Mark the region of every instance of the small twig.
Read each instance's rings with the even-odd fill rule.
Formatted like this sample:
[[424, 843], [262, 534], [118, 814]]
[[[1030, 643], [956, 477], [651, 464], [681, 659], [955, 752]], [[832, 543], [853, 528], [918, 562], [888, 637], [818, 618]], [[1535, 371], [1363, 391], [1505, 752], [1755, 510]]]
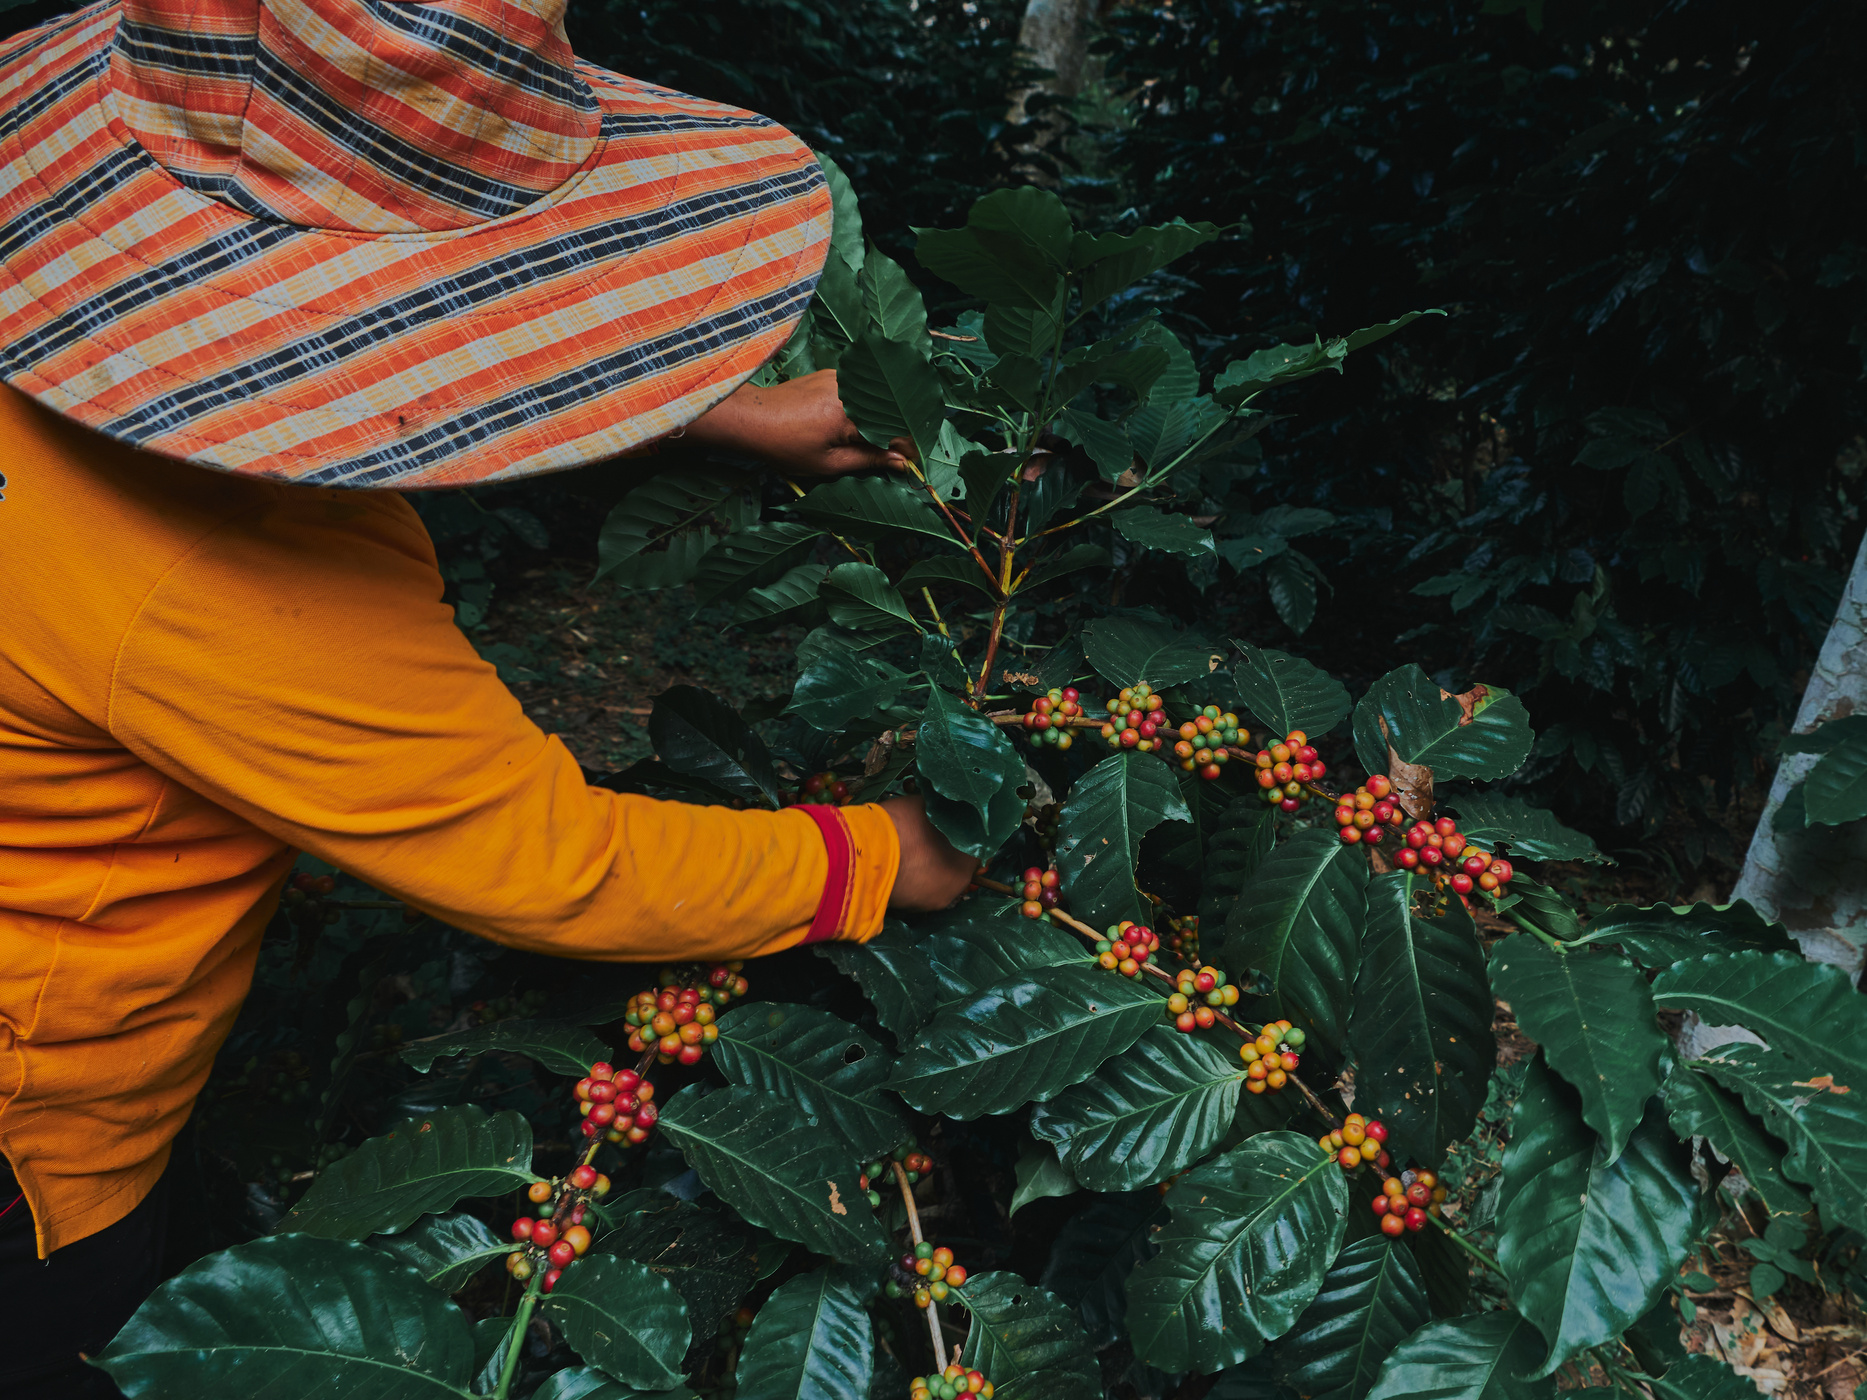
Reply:
[[[917, 1208], [905, 1168], [899, 1161], [890, 1161], [905, 1206], [912, 1240], [917, 1246], [924, 1241]], [[925, 1309], [937, 1370], [945, 1353], [941, 1335], [940, 1322], [937, 1305], [930, 1297]]]
[[1445, 1223], [1440, 1217], [1432, 1216], [1429, 1211], [1427, 1218], [1443, 1233], [1484, 1266], [1500, 1276], [1504, 1275], [1501, 1265], [1492, 1257], [1467, 1240], [1461, 1233]]

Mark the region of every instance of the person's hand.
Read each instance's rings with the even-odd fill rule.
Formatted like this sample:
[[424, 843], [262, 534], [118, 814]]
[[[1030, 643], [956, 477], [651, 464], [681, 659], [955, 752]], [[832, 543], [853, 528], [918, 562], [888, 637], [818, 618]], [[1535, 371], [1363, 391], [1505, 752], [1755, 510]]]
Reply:
[[978, 860], [957, 850], [933, 826], [926, 815], [924, 800], [919, 797], [895, 797], [880, 804], [894, 822], [901, 847], [899, 868], [888, 908], [902, 912], [929, 912], [947, 907], [967, 890], [978, 868]]
[[806, 477], [833, 477], [869, 468], [906, 469], [911, 443], [895, 438], [885, 450], [866, 441], [842, 409], [834, 369], [771, 386], [744, 385], [686, 428], [686, 436], [705, 445], [759, 458], [785, 474]]

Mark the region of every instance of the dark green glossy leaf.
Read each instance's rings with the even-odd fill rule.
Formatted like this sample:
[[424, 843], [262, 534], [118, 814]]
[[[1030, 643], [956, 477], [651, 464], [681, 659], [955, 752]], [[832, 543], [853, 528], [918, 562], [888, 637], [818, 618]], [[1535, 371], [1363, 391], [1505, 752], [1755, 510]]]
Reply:
[[1046, 920], [1026, 920], [1016, 903], [981, 895], [931, 917], [923, 926], [925, 937], [916, 950], [939, 983], [936, 1002], [939, 1009], [974, 997], [1019, 972], [1050, 966], [1082, 964], [1086, 952], [1079, 936]]
[[1850, 716], [1824, 724], [1819, 732], [1831, 741], [1804, 781], [1803, 792], [1808, 823], [1834, 825], [1867, 817], [1867, 716]]
[[925, 492], [895, 477], [851, 475], [817, 486], [791, 505], [794, 512], [817, 525], [856, 539], [889, 539], [916, 533], [958, 547], [950, 529]]
[[280, 1234], [212, 1254], [156, 1288], [97, 1359], [130, 1400], [178, 1400], [205, 1395], [260, 1396], [273, 1400], [461, 1400], [472, 1375], [473, 1347], [465, 1317], [445, 1296], [424, 1285], [414, 1269], [362, 1244]]
[[876, 1260], [888, 1250], [887, 1238], [857, 1184], [857, 1165], [841, 1142], [795, 1112], [787, 1102], [743, 1087], [706, 1093], [696, 1084], [673, 1095], [664, 1109], [659, 1123], [708, 1187], [752, 1224], [844, 1261]]
[[1056, 853], [1066, 905], [1077, 918], [1097, 928], [1125, 919], [1146, 921], [1149, 907], [1135, 884], [1134, 875], [1143, 837], [1162, 822], [1190, 820], [1190, 812], [1180, 794], [1174, 769], [1154, 754], [1122, 753], [1105, 758], [1074, 784], [1060, 812]]
[[1166, 1197], [1171, 1221], [1156, 1237], [1161, 1252], [1135, 1269], [1128, 1284], [1129, 1328], [1137, 1356], [1162, 1370], [1213, 1372], [1250, 1357], [1269, 1340], [1283, 1335], [1316, 1297], [1345, 1232], [1349, 1191], [1341, 1168], [1317, 1150], [1314, 1140], [1285, 1130], [1259, 1133], [1231, 1152], [1183, 1176]]
[[938, 794], [986, 812], [1004, 790], [1024, 783], [1026, 766], [1001, 727], [937, 688], [931, 689], [916, 738], [916, 765], [921, 775]]
[[446, 1295], [459, 1291], [488, 1261], [506, 1256], [514, 1247], [511, 1239], [498, 1236], [479, 1218], [461, 1211], [446, 1214], [426, 1216], [401, 1233], [372, 1236], [367, 1243], [390, 1254], [417, 1269], [424, 1281]]
[[818, 592], [834, 622], [852, 630], [885, 633], [907, 630], [920, 630], [883, 571], [869, 564], [851, 562], [832, 567], [819, 586]]
[[1219, 227], [1210, 223], [1189, 224], [1178, 220], [1168, 224], [1142, 228], [1129, 235], [1112, 234], [1097, 236], [1077, 232], [1071, 245], [1070, 268], [1082, 270], [1082, 306], [1093, 306], [1219, 235]]
[[1049, 356], [1057, 346], [1057, 335], [1063, 312], [1063, 300], [1060, 288], [1058, 296], [1048, 307], [1041, 309], [1000, 304], [988, 307], [983, 325], [988, 346], [1000, 357], [1017, 355], [1035, 360]]
[[531, 1396], [531, 1400], [698, 1400], [696, 1392], [684, 1385], [672, 1390], [644, 1391], [615, 1380], [592, 1368], [574, 1367], [552, 1373]]
[[545, 1305], [567, 1341], [583, 1360], [627, 1384], [653, 1390], [666, 1390], [682, 1380], [681, 1363], [691, 1338], [687, 1306], [673, 1285], [641, 1263], [606, 1253], [591, 1253], [566, 1268]]
[[824, 535], [817, 527], [780, 520], [733, 532], [707, 552], [693, 578], [696, 607], [703, 607], [730, 596], [735, 597], [750, 589], [774, 584], [788, 572], [809, 560], [814, 542]]
[[1798, 951], [1781, 925], [1764, 920], [1745, 900], [1724, 907], [1701, 902], [1690, 907], [1661, 905], [1639, 908], [1629, 905], [1615, 906], [1590, 924], [1581, 941], [1616, 943], [1630, 956], [1647, 968], [1665, 968], [1676, 962], [1710, 952], [1767, 951]]
[[1274, 846], [1275, 814], [1272, 806], [1243, 795], [1234, 799], [1211, 825], [1201, 869], [1202, 884], [1199, 908], [1206, 961], [1215, 962], [1220, 954], [1227, 918], [1234, 904], [1245, 891]]
[[1432, 1324], [1398, 1346], [1383, 1367], [1367, 1400], [1553, 1400], [1557, 1393], [1553, 1378], [1525, 1379], [1541, 1364], [1543, 1347], [1535, 1329], [1527, 1320], [1510, 1311], [1495, 1311]]
[[1308, 662], [1280, 651], [1260, 649], [1248, 643], [1235, 642], [1244, 656], [1233, 672], [1240, 702], [1255, 717], [1270, 727], [1273, 733], [1263, 736], [1266, 744], [1296, 730], [1303, 730], [1314, 743], [1337, 725], [1353, 706], [1346, 688], [1332, 676]]
[[595, 1249], [643, 1264], [672, 1284], [688, 1308], [692, 1347], [712, 1347], [721, 1323], [744, 1298], [758, 1277], [759, 1238], [741, 1223], [724, 1214], [656, 1193], [661, 1199], [648, 1208], [627, 1213], [614, 1230], [601, 1236]]
[[1559, 952], [1520, 932], [1501, 941], [1492, 949], [1491, 982], [1497, 996], [1511, 1005], [1524, 1034], [1544, 1048], [1551, 1066], [1580, 1093], [1583, 1119], [1604, 1142], [1606, 1161], [1613, 1162], [1645, 1114], [1647, 1102], [1660, 1088], [1668, 1064], [1670, 1042], [1655, 1024], [1653, 1000], [1644, 976], [1626, 959], [1585, 949]]
[[279, 1229], [321, 1236], [354, 1239], [404, 1230], [423, 1214], [448, 1210], [462, 1197], [498, 1194], [528, 1185], [535, 1178], [530, 1168], [533, 1137], [527, 1121], [511, 1110], [489, 1116], [475, 1106], [459, 1106], [405, 1121], [325, 1169]]
[[1107, 567], [1112, 561], [1109, 552], [1100, 546], [1083, 544], [1074, 546], [1048, 561], [1036, 563], [1017, 588], [1020, 592], [1037, 587], [1069, 574], [1086, 569]]
[[[657, 589], [687, 582], [714, 541], [704, 524], [708, 515], [730, 497], [748, 486], [750, 479], [745, 473], [722, 468], [658, 475], [628, 493], [611, 511], [598, 536], [599, 578], [615, 574], [622, 587]], [[644, 553], [652, 544], [667, 543], [667, 552]]]
[[1394, 872], [1370, 881], [1367, 921], [1348, 1040], [1357, 1064], [1357, 1105], [1387, 1125], [1393, 1155], [1438, 1161], [1447, 1147], [1471, 1131], [1484, 1100], [1494, 1060], [1493, 1007], [1483, 956], [1470, 916], [1455, 901], [1441, 919], [1429, 920], [1410, 913], [1414, 877]]
[[1530, 1067], [1512, 1117], [1512, 1134], [1505, 1151], [1496, 1252], [1516, 1307], [1538, 1327], [1550, 1349], [1536, 1374], [1547, 1375], [1584, 1348], [1611, 1340], [1651, 1309], [1688, 1254], [1704, 1208], [1688, 1170], [1685, 1149], [1666, 1125], [1664, 1112], [1657, 1102], [1614, 1163], [1582, 1118], [1577, 1095], [1550, 1072], [1540, 1055]]
[[1831, 965], [1810, 961], [1795, 953], [1712, 953], [1674, 963], [1654, 978], [1653, 997], [1659, 1006], [1696, 1012], [1709, 1025], [1741, 1025], [1814, 1073], [1833, 1073], [1839, 1082], [1867, 1084], [1867, 1000], [1853, 987], [1846, 973]]
[[827, 1267], [793, 1278], [779, 1287], [759, 1310], [743, 1345], [736, 1371], [737, 1400], [848, 1400], [867, 1391], [873, 1368], [873, 1332], [859, 1292], [840, 1271]]
[[898, 437], [910, 440], [924, 460], [939, 450], [944, 416], [944, 392], [940, 377], [925, 352], [911, 344], [886, 338], [878, 329], [870, 328], [842, 353], [837, 365], [837, 387], [845, 411], [869, 442], [882, 448]]
[[910, 1039], [925, 1021], [938, 999], [939, 985], [916, 946], [919, 936], [902, 924], [890, 920], [879, 935], [864, 944], [829, 942], [816, 945], [816, 953], [830, 961], [840, 972], [856, 981], [875, 1009], [878, 1021], [900, 1046]]
[[1435, 1318], [1453, 1318], [1463, 1315], [1469, 1308], [1473, 1267], [1472, 1258], [1441, 1231], [1426, 1229], [1412, 1236], [1411, 1245]]
[[1125, 1191], [1160, 1181], [1207, 1156], [1224, 1139], [1236, 1111], [1245, 1069], [1239, 1059], [1200, 1036], [1184, 1034], [1167, 1024], [1156, 1024], [1128, 1052], [1110, 1059], [1092, 1076], [1035, 1108], [1031, 1124], [1034, 1135], [1055, 1144], [1065, 1167], [1075, 1179], [1096, 1192]]
[[1703, 1353], [1694, 1353], [1669, 1366], [1663, 1377], [1646, 1381], [1656, 1400], [1754, 1400], [1761, 1393], [1755, 1382], [1737, 1372], [1724, 1362]]
[[1014, 1169], [1015, 1185], [1008, 1213], [1014, 1215], [1024, 1206], [1036, 1200], [1063, 1197], [1075, 1194], [1082, 1188], [1062, 1165], [1054, 1148], [1048, 1142], [1024, 1141], [1019, 1144], [1019, 1156]]
[[1808, 1062], [1789, 1059], [1753, 1045], [1726, 1045], [1710, 1058], [1692, 1062], [1722, 1085], [1740, 1094], [1748, 1108], [1759, 1116], [1769, 1131], [1790, 1145], [1784, 1164], [1787, 1176], [1810, 1187], [1826, 1224], [1860, 1230], [1867, 1229], [1867, 1112], [1867, 1082], [1857, 1072], [1826, 1057]]
[[856, 721], [866, 720], [891, 705], [913, 678], [881, 659], [853, 652], [833, 652], [813, 659], [798, 677], [785, 713], [797, 715], [813, 728], [833, 733]]
[[1066, 1222], [1055, 1241], [1040, 1284], [1076, 1308], [1094, 1346], [1107, 1346], [1121, 1334], [1126, 1314], [1126, 1282], [1133, 1267], [1154, 1253], [1152, 1227], [1166, 1224], [1167, 1210], [1159, 1193], [1149, 1190], [1117, 1196], [1100, 1196]]
[[1087, 625], [1081, 633], [1085, 658], [1098, 674], [1118, 688], [1145, 681], [1157, 691], [1171, 685], [1208, 675], [1212, 668], [1212, 649], [1193, 635], [1175, 634], [1162, 627], [1132, 618], [1100, 618]]
[[697, 687], [680, 684], [654, 696], [648, 729], [657, 754], [667, 767], [709, 783], [724, 793], [777, 806], [780, 788], [768, 749], [741, 717], [721, 699]]
[[858, 273], [858, 285], [870, 322], [886, 339], [907, 344], [924, 357], [931, 354], [931, 344], [923, 298], [902, 267], [871, 243], [867, 247]]
[[492, 1052], [520, 1054], [533, 1059], [553, 1072], [579, 1077], [587, 1074], [590, 1065], [608, 1059], [611, 1049], [582, 1027], [554, 1021], [507, 1019], [448, 1035], [431, 1037], [405, 1045], [400, 1055], [416, 1071], [427, 1072], [436, 1060]]
[[[1404, 762], [1431, 767], [1438, 782], [1453, 778], [1493, 779], [1508, 776], [1524, 764], [1534, 737], [1522, 701], [1494, 685], [1466, 723], [1460, 703], [1442, 695], [1442, 691], [1418, 666], [1408, 664], [1380, 678], [1357, 705], [1353, 724], [1357, 757], [1369, 773], [1387, 773], [1389, 743]], [[1380, 725], [1383, 720], [1388, 730], [1384, 739]]]
[[1295, 633], [1302, 634], [1314, 619], [1318, 597], [1318, 584], [1322, 578], [1320, 570], [1306, 555], [1292, 548], [1288, 548], [1266, 561], [1266, 587], [1279, 618]]
[[1184, 555], [1212, 554], [1215, 548], [1211, 528], [1194, 524], [1190, 516], [1165, 513], [1153, 507], [1135, 507], [1116, 512], [1109, 517], [1116, 530], [1122, 537], [1143, 548]]
[[922, 587], [946, 585], [965, 586], [994, 599], [998, 596], [994, 580], [981, 570], [977, 561], [970, 554], [958, 556], [944, 555], [919, 561], [910, 567], [896, 582], [896, 589], [904, 594], [917, 594]]
[[956, 1294], [972, 1316], [961, 1360], [966, 1367], [979, 1370], [994, 1382], [996, 1395], [1015, 1400], [1076, 1400], [1099, 1389], [1099, 1370], [1074, 1310], [1049, 1292], [1007, 1272], [991, 1272], [972, 1277]]
[[1384, 1235], [1374, 1235], [1346, 1245], [1331, 1267], [1318, 1295], [1277, 1348], [1278, 1378], [1311, 1400], [1364, 1400], [1385, 1361], [1398, 1345], [1431, 1320], [1425, 1289], [1409, 1248]]
[[718, 1021], [720, 1035], [713, 1052], [720, 1069], [731, 1082], [786, 1099], [844, 1137], [853, 1155], [866, 1160], [888, 1152], [908, 1138], [908, 1128], [893, 1097], [882, 1089], [892, 1069], [893, 1057], [868, 1035], [827, 1011], [807, 1006], [763, 1002], [734, 1008]]
[[1009, 1112], [1027, 1103], [1044, 1101], [1089, 1076], [1108, 1058], [1126, 1052], [1161, 1015], [1162, 998], [1134, 981], [1087, 964], [1040, 968], [1009, 979], [970, 1000], [940, 1011], [900, 1061], [889, 1084], [920, 1111], [965, 1119]]
[[1053, 428], [1058, 434], [1088, 453], [1104, 481], [1114, 482], [1135, 465], [1135, 448], [1121, 427], [1081, 410], [1071, 409], [1061, 413]]
[[1368, 861], [1360, 849], [1344, 845], [1330, 829], [1308, 828], [1296, 831], [1264, 859], [1227, 918], [1223, 954], [1231, 979], [1247, 986], [1253, 970], [1262, 972], [1272, 983], [1273, 1015], [1286, 1016], [1311, 1038], [1311, 1047], [1333, 1061], [1340, 1057], [1347, 1033], [1351, 994], [1361, 956], [1362, 928], [1367, 919]]
[[1562, 825], [1550, 812], [1500, 794], [1474, 793], [1448, 798], [1447, 803], [1456, 813], [1462, 835], [1487, 849], [1507, 844], [1511, 858], [1537, 860], [1581, 860], [1610, 864], [1588, 836]]
[[965, 229], [954, 230], [917, 229], [916, 257], [928, 270], [989, 303], [1044, 308], [1054, 303], [1068, 258], [1073, 231], [1067, 211], [1054, 193], [1028, 185], [994, 191], [973, 204]]
[[740, 598], [734, 612], [733, 623], [757, 631], [791, 620], [818, 620], [824, 615], [819, 600], [820, 586], [829, 571], [824, 565], [805, 563], [791, 569], [771, 584], [751, 589]]
[[1721, 1088], [1702, 1071], [1683, 1067], [1670, 1076], [1664, 1090], [1671, 1128], [1683, 1138], [1703, 1137], [1739, 1170], [1773, 1215], [1803, 1216], [1812, 1206], [1807, 1193], [1788, 1180], [1783, 1170], [1785, 1146], [1767, 1132], [1737, 1097]]

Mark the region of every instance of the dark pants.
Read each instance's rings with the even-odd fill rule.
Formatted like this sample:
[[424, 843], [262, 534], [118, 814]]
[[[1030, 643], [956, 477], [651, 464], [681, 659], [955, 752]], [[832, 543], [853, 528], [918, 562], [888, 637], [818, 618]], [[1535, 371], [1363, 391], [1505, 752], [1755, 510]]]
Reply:
[[10, 1169], [0, 1160], [0, 1395], [7, 1400], [116, 1400], [120, 1393], [105, 1373], [84, 1363], [79, 1355], [97, 1356], [164, 1276], [173, 1171], [165, 1174], [142, 1203], [123, 1219], [93, 1235], [59, 1249], [43, 1262], [37, 1258], [33, 1220]]

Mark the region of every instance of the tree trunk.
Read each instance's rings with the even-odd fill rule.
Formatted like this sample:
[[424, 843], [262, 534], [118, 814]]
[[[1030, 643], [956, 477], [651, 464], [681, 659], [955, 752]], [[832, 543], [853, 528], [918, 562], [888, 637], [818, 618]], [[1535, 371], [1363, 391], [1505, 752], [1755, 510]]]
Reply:
[[1014, 169], [1023, 178], [1041, 184], [1052, 183], [1049, 170], [1029, 159], [1043, 151], [1068, 125], [1055, 111], [1041, 111], [1034, 116], [1027, 109], [1028, 100], [1040, 93], [1060, 101], [1080, 96], [1101, 65], [1087, 51], [1101, 7], [1101, 0], [1028, 0], [1017, 42], [1028, 62], [1048, 70], [1051, 75], [1013, 91], [1006, 120], [1014, 126], [1025, 128], [1013, 154], [1024, 159]]
[[[1778, 832], [1772, 822], [1788, 791], [1804, 778], [1820, 755], [1791, 753], [1782, 759], [1731, 898], [1748, 900], [1764, 917], [1782, 922], [1810, 958], [1841, 966], [1858, 980], [1867, 943], [1867, 821]], [[1794, 726], [1795, 733], [1808, 733], [1827, 720], [1867, 711], [1867, 541], [1864, 537], [1838, 610], [1808, 683]], [[1703, 1026], [1689, 1016], [1680, 1038], [1688, 1053], [1700, 1054], [1717, 1044], [1753, 1037], [1735, 1029]]]

